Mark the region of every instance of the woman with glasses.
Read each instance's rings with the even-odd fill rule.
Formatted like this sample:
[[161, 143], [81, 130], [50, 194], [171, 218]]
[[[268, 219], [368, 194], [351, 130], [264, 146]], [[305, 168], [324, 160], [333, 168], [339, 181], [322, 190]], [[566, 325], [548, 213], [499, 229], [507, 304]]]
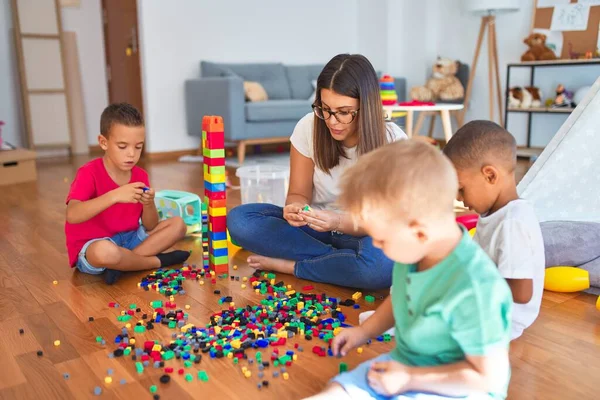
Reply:
[[245, 249], [254, 253], [248, 259], [249, 266], [258, 269], [290, 274], [304, 279], [366, 289], [390, 288], [393, 262], [384, 256], [383, 252], [373, 246], [371, 238], [343, 211], [336, 207], [339, 180], [344, 171], [356, 162], [358, 157], [386, 144], [407, 137], [397, 125], [385, 122], [377, 75], [371, 63], [362, 55], [339, 54], [329, 61], [318, 77], [313, 113], [308, 114], [299, 121], [291, 137], [291, 168], [289, 190], [284, 208], [269, 204], [245, 204], [232, 209], [228, 216], [228, 228], [232, 239]]

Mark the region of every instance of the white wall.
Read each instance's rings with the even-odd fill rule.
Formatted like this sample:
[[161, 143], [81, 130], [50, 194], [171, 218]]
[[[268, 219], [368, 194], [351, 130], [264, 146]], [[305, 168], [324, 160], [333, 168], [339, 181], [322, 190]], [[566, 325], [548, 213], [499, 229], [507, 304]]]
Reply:
[[295, 2], [276, 0], [267, 0], [252, 2], [241, 0], [222, 2], [207, 0], [181, 0], [168, 3], [157, 0], [138, 1], [145, 112], [149, 152], [173, 151], [198, 147], [199, 138], [187, 136], [185, 121], [184, 81], [199, 76], [199, 64], [201, 60], [228, 62], [265, 62], [274, 61], [290, 64], [325, 63], [337, 53], [357, 51], [357, 0], [306, 0]]
[[23, 129], [22, 133], [21, 112], [18, 71], [14, 43], [14, 39], [11, 31], [12, 27], [11, 1], [4, 0], [0, 2], [0, 120], [4, 120], [5, 124], [2, 129], [2, 136], [4, 140], [14, 145], [20, 146], [24, 145], [26, 135]]
[[89, 144], [97, 144], [97, 136], [99, 132], [100, 117], [103, 110], [108, 104], [108, 93], [106, 77], [106, 64], [104, 44], [101, 0], [82, 0], [80, 7], [62, 7], [62, 16], [63, 30], [76, 32], [80, 63], [84, 104], [88, 140]]

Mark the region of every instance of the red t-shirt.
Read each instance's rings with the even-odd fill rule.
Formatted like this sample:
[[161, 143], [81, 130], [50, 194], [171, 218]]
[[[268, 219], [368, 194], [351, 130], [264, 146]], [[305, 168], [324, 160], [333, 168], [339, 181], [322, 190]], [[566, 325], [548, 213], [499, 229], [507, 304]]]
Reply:
[[[92, 239], [107, 237], [112, 237], [118, 233], [130, 231], [138, 229], [143, 209], [143, 205], [139, 203], [116, 203], [89, 220], [78, 224], [65, 223], [66, 242], [70, 266], [74, 268], [78, 255], [85, 243]], [[97, 158], [84, 165], [79, 169], [75, 178], [71, 185], [66, 201], [67, 205], [71, 199], [85, 201], [99, 197], [110, 191], [116, 189], [120, 186], [110, 177], [104, 165], [102, 158]], [[149, 186], [148, 173], [135, 165], [131, 172], [131, 178], [129, 183], [142, 182]]]

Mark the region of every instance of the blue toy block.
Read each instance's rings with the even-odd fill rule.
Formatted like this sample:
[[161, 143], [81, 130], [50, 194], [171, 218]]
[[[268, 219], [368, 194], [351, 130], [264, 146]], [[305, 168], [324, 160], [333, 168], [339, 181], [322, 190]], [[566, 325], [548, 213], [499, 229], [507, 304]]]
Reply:
[[209, 232], [209, 234], [208, 236], [210, 241], [214, 241], [227, 240], [227, 232]]
[[207, 181], [204, 181], [204, 186], [205, 190], [207, 190], [211, 192], [222, 192], [226, 191], [226, 184], [224, 183], [216, 183], [214, 184]]

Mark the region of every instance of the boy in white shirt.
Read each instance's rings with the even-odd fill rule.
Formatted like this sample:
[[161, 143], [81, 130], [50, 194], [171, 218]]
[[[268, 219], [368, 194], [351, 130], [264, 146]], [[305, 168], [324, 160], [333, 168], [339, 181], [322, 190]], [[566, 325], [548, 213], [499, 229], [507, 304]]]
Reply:
[[478, 120], [469, 123], [460, 128], [444, 148], [444, 154], [450, 158], [458, 172], [459, 186], [458, 200], [463, 201], [466, 207], [480, 214], [474, 239], [487, 253], [497, 265], [501, 274], [507, 281], [511, 289], [514, 301], [511, 340], [518, 338], [535, 320], [539, 313], [543, 291], [545, 267], [545, 257], [542, 233], [532, 205], [518, 196], [516, 186], [515, 170], [516, 166], [516, 143], [514, 137], [507, 131], [493, 122]]

